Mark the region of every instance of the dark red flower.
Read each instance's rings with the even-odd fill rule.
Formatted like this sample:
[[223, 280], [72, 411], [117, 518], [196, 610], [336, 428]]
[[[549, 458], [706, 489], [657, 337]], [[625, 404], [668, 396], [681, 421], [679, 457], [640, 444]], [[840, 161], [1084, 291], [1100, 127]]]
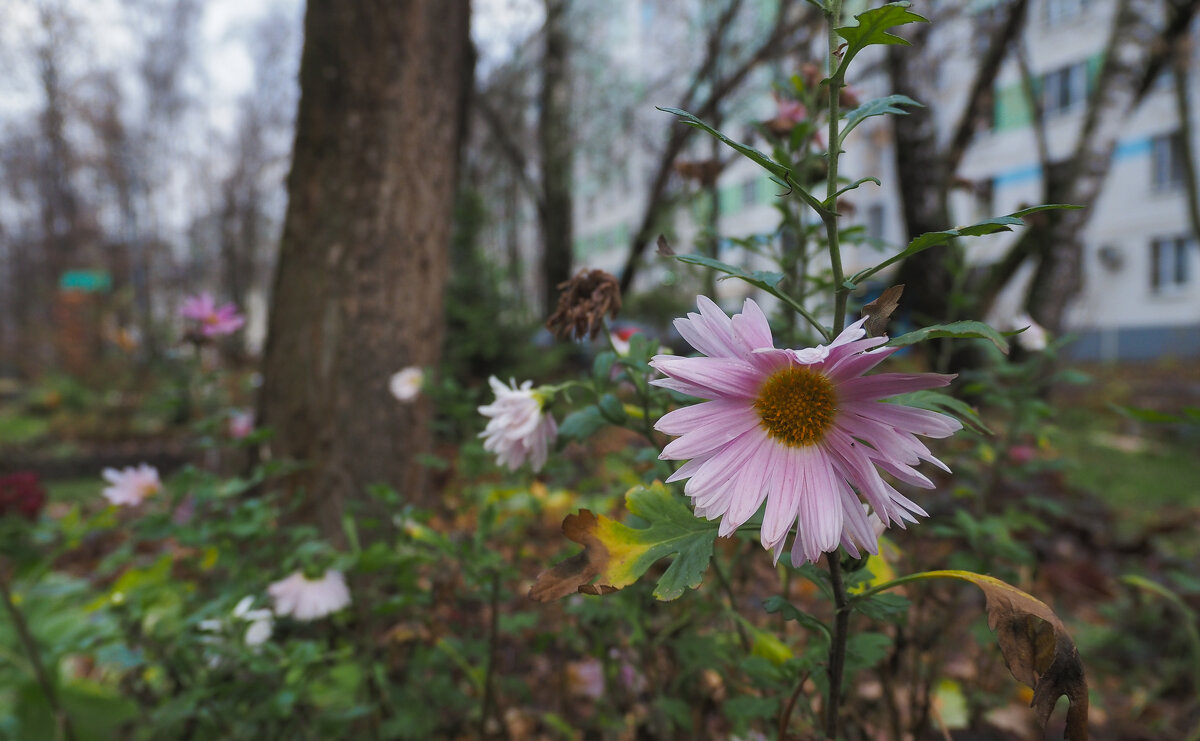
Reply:
[[30, 472], [19, 472], [0, 477], [0, 517], [10, 514], [19, 514], [31, 520], [36, 520], [46, 501], [46, 494], [36, 473]]

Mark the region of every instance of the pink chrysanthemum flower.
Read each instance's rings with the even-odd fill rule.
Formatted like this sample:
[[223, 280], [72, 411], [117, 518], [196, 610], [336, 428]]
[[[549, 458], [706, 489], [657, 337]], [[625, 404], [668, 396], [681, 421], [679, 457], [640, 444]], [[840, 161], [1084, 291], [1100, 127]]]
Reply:
[[213, 337], [231, 334], [242, 327], [245, 320], [233, 303], [229, 302], [218, 307], [210, 293], [204, 292], [198, 295], [186, 298], [180, 309], [180, 315], [184, 318], [198, 322], [201, 335], [205, 337]]
[[699, 312], [674, 321], [679, 333], [706, 357], [656, 356], [650, 364], [668, 377], [652, 383], [709, 401], [671, 411], [659, 420], [655, 429], [679, 438], [666, 445], [661, 458], [687, 461], [668, 481], [688, 479], [684, 492], [693, 500], [696, 515], [721, 520], [720, 535], [726, 537], [751, 518], [766, 501], [760, 542], [778, 558], [794, 524], [797, 531], [792, 550], [792, 562], [814, 561], [843, 545], [854, 556], [859, 547], [876, 554], [877, 540], [856, 490], [884, 523], [901, 525], [927, 513], [881, 478], [880, 469], [901, 481], [929, 489], [934, 484], [914, 469], [923, 459], [947, 470], [915, 436], [946, 437], [962, 427], [958, 421], [938, 413], [882, 401], [893, 395], [948, 385], [954, 376], [928, 373], [864, 375], [898, 348], [874, 349], [886, 342], [886, 337], [866, 338], [862, 320], [845, 329], [830, 345], [798, 350], [774, 348], [768, 320], [755, 302], [747, 298], [741, 314], [729, 318], [709, 298], [699, 296]]
[[557, 434], [557, 426], [552, 416], [543, 412], [545, 397], [537, 390], [532, 388], [532, 381], [526, 381], [518, 388], [513, 379], [508, 387], [493, 376], [488, 380], [497, 398], [492, 404], [479, 407], [478, 411], [490, 420], [480, 436], [484, 438], [484, 449], [497, 455], [498, 463], [516, 471], [528, 457], [535, 472], [540, 470], [547, 460], [549, 447]]
[[105, 468], [102, 472], [102, 477], [112, 485], [102, 490], [102, 494], [111, 504], [119, 506], [136, 506], [146, 498], [160, 491], [162, 486], [157, 469], [147, 464], [142, 464], [136, 467], [131, 466], [120, 470]]
[[289, 616], [300, 621], [309, 621], [321, 618], [338, 611], [349, 605], [352, 600], [343, 575], [340, 571], [328, 570], [318, 579], [309, 579], [301, 572], [296, 572], [284, 579], [273, 583], [268, 588], [268, 592], [274, 602], [274, 613], [279, 616]]

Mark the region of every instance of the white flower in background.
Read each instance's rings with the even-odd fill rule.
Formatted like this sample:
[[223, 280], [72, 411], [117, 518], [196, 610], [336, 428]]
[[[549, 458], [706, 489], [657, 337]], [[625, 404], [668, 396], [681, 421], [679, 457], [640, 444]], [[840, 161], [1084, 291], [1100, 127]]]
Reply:
[[1047, 347], [1048, 341], [1047, 331], [1027, 314], [1023, 312], [1012, 319], [1010, 326], [1011, 330], [1019, 330], [1027, 327], [1025, 331], [1015, 336], [1016, 343], [1023, 349], [1029, 352], [1038, 352], [1043, 350]]
[[407, 367], [392, 376], [389, 381], [389, 389], [392, 395], [401, 402], [410, 402], [416, 399], [421, 392], [424, 380], [424, 371], [418, 367]]
[[532, 387], [532, 381], [526, 381], [518, 388], [514, 380], [510, 380], [511, 386], [507, 386], [493, 376], [488, 380], [496, 396], [494, 403], [477, 408], [479, 412], [490, 419], [485, 429], [479, 436], [484, 438], [484, 449], [497, 455], [497, 462], [513, 471], [520, 467], [528, 457], [535, 472], [540, 470], [546, 461], [550, 444], [557, 435], [557, 426], [552, 416], [543, 413], [544, 396]]
[[296, 572], [284, 579], [273, 583], [267, 589], [274, 602], [274, 611], [277, 616], [288, 616], [301, 621], [315, 620], [338, 611], [350, 604], [351, 597], [343, 575], [340, 571], [328, 570], [323, 576], [316, 580], [309, 579], [301, 572]]
[[253, 647], [263, 644], [270, 638], [273, 632], [273, 623], [274, 615], [270, 609], [250, 609], [254, 601], [254, 596], [246, 596], [235, 607], [233, 611], [234, 618], [250, 623], [244, 634], [245, 645]]
[[104, 488], [102, 494], [111, 504], [121, 506], [134, 506], [140, 504], [145, 498], [158, 492], [163, 488], [156, 468], [147, 464], [142, 464], [136, 467], [127, 467], [118, 471], [112, 468], [105, 468], [102, 472], [102, 477], [112, 485]]

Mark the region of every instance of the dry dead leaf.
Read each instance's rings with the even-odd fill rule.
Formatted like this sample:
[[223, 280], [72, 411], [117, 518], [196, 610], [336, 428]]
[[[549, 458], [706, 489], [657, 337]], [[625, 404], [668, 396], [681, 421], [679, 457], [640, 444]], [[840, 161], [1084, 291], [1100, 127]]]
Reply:
[[884, 335], [890, 318], [897, 307], [904, 288], [904, 283], [886, 288], [879, 297], [862, 308], [861, 316], [869, 317], [864, 325], [868, 335], [873, 337]]

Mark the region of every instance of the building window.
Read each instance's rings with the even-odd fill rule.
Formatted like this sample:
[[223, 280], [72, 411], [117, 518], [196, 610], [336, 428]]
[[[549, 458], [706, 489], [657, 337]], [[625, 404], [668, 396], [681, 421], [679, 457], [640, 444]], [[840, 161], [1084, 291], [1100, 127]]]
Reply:
[[1045, 0], [1044, 8], [1047, 25], [1054, 25], [1071, 20], [1082, 14], [1086, 4], [1086, 0]]
[[883, 240], [885, 231], [885, 208], [883, 204], [876, 203], [868, 206], [866, 213], [866, 226], [867, 236], [876, 240]]
[[752, 179], [742, 183], [742, 204], [744, 208], [752, 207], [758, 204], [758, 193], [759, 187], [757, 179]]
[[1162, 294], [1176, 292], [1184, 288], [1189, 283], [1190, 251], [1193, 241], [1184, 237], [1157, 238], [1151, 242], [1151, 289], [1153, 293]]
[[1040, 100], [1043, 114], [1046, 118], [1067, 112], [1084, 103], [1088, 92], [1087, 62], [1079, 62], [1043, 75], [1040, 81]]
[[1155, 190], [1171, 190], [1177, 188], [1183, 184], [1184, 175], [1183, 166], [1183, 150], [1181, 133], [1176, 131], [1154, 137], [1151, 142], [1152, 166], [1152, 185]]

